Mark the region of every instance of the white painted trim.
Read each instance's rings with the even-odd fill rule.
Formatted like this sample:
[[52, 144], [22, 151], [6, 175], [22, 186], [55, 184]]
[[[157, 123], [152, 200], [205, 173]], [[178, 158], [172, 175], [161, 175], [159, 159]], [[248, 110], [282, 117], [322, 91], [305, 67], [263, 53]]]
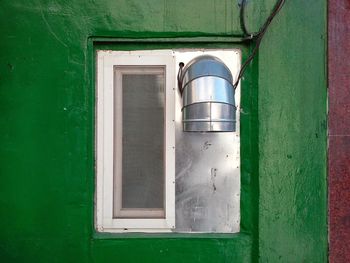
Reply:
[[[96, 230], [100, 232], [158, 232], [171, 231], [175, 226], [175, 100], [175, 59], [171, 50], [154, 50], [152, 51], [98, 51], [97, 56], [97, 97], [96, 146], [97, 152], [96, 169], [97, 173], [96, 186]], [[114, 112], [114, 87], [113, 83], [114, 79], [114, 66], [165, 66], [165, 161], [165, 219], [159, 219], [142, 218], [138, 219], [129, 219], [113, 218], [113, 174], [114, 146], [114, 123], [115, 119]]]

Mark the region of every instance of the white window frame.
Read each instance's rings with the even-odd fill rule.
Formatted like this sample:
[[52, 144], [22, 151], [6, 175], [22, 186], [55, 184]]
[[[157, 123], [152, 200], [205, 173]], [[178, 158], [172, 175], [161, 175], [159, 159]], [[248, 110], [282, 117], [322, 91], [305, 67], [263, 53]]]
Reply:
[[[175, 228], [175, 91], [175, 60], [174, 53], [170, 50], [134, 51], [105, 51], [101, 50], [97, 52], [97, 91], [96, 102], [97, 110], [96, 114], [97, 118], [96, 125], [96, 170], [97, 174], [96, 179], [95, 214], [95, 227], [98, 232], [168, 232]], [[165, 218], [113, 218], [114, 194], [114, 175], [113, 166], [115, 157], [114, 154], [114, 121], [115, 121], [114, 110], [115, 103], [114, 98], [114, 66], [156, 66], [165, 68], [165, 121], [164, 125], [165, 133], [165, 148], [164, 155], [165, 177]]]

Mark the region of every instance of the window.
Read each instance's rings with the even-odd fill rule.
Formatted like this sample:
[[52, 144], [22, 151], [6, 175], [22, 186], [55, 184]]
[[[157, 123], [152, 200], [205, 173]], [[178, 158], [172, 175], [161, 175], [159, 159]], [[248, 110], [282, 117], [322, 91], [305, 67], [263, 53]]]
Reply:
[[173, 81], [175, 70], [173, 53], [168, 51], [146, 52], [122, 52], [98, 51], [97, 114], [97, 227], [99, 231], [168, 231], [175, 227], [175, 115], [174, 101], [175, 85]]
[[221, 133], [187, 133], [182, 131], [182, 106], [181, 97], [177, 89], [177, 74], [179, 62], [188, 63], [191, 59], [204, 54], [216, 56], [228, 66], [234, 79], [240, 68], [241, 55], [239, 50], [163, 50], [141, 51], [114, 51], [98, 50], [97, 55], [96, 108], [96, 171], [95, 226], [98, 232], [197, 232], [234, 233], [239, 231], [240, 217], [240, 152], [239, 119], [240, 87], [237, 88], [235, 98], [237, 109], [236, 113], [237, 131]]
[[138, 66], [114, 66], [114, 72], [115, 76], [114, 99], [116, 101], [114, 109], [114, 118], [116, 122], [114, 128], [114, 143], [115, 147], [114, 170], [115, 187], [116, 191], [114, 195], [114, 207], [113, 209], [115, 218], [165, 218], [164, 196], [165, 190], [164, 186], [165, 178], [164, 154], [165, 138], [164, 134], [165, 76], [165, 71], [164, 67]]

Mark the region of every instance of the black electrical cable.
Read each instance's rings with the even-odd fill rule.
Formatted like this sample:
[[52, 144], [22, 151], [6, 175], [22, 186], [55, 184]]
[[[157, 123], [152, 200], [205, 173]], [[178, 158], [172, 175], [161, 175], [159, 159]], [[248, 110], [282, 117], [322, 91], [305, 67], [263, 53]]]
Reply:
[[246, 0], [241, 0], [240, 5], [239, 3], [240, 7], [240, 23], [241, 29], [245, 37], [248, 37], [249, 35], [248, 31], [245, 24], [244, 15], [244, 9], [246, 2]]
[[263, 37], [266, 32], [268, 27], [274, 18], [280, 10], [284, 4], [286, 0], [278, 0], [273, 9], [270, 15], [265, 22], [261, 28], [257, 33], [249, 33], [247, 29], [246, 28], [244, 18], [244, 9], [246, 2], [245, 0], [242, 0], [240, 8], [240, 17], [241, 27], [243, 32], [247, 39], [249, 39], [253, 41], [255, 41], [255, 46], [252, 52], [245, 62], [243, 63], [236, 81], [233, 86], [235, 90], [236, 89], [240, 80], [249, 64], [253, 59], [254, 58], [261, 43]]
[[[255, 46], [252, 52], [245, 62], [242, 65], [237, 78], [234, 84], [233, 83], [233, 88], [236, 89], [240, 80], [242, 77], [246, 69], [249, 64], [254, 58], [258, 50], [261, 43], [263, 37], [266, 32], [268, 27], [274, 18], [283, 6], [286, 0], [278, 0], [271, 12], [270, 16], [267, 19], [263, 25], [258, 32], [251, 33], [247, 30], [245, 22], [244, 13], [246, 2], [246, 0], [241, 0], [240, 4], [240, 23], [243, 34], [242, 42], [249, 41], [255, 41]], [[180, 87], [181, 83], [180, 76], [178, 73], [178, 84], [181, 95], [182, 91]], [[180, 67], [179, 74], [181, 70], [182, 72], [183, 63]]]

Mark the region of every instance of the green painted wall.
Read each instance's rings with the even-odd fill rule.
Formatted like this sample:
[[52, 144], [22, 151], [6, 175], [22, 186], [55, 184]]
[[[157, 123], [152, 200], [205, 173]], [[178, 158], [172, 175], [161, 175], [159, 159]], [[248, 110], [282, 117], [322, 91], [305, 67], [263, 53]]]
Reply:
[[325, 19], [326, 15], [326, 1], [319, 1], [287, 0], [285, 7], [267, 34], [259, 54], [259, 184], [260, 188], [259, 203], [259, 244], [260, 258], [262, 262], [327, 262], [327, 179], [326, 175], [327, 159], [327, 96], [326, 51], [327, 32]]
[[[237, 1], [193, 1], [79, 0], [42, 1], [2, 0], [0, 4], [0, 170], [0, 262], [245, 262], [327, 262], [326, 171], [326, 102], [327, 98], [325, 61], [326, 49], [326, 0], [288, 0], [266, 35], [258, 56], [249, 70], [243, 83], [242, 148], [242, 233], [235, 235], [203, 235], [197, 236], [175, 235], [130, 235], [126, 237], [96, 234], [93, 230], [94, 158], [94, 118], [93, 53], [95, 47], [104, 45], [119, 49], [147, 49], [155, 47], [166, 48], [179, 46], [179, 42], [188, 47], [244, 47], [231, 37], [240, 35]], [[268, 14], [275, 0], [249, 1], [247, 12], [249, 29], [256, 30]], [[158, 40], [151, 44], [138, 41], [129, 44], [114, 43], [112, 38], [150, 38], [168, 38], [163, 44]], [[178, 37], [206, 37], [188, 42]], [[98, 37], [110, 38], [107, 42], [93, 42]]]

